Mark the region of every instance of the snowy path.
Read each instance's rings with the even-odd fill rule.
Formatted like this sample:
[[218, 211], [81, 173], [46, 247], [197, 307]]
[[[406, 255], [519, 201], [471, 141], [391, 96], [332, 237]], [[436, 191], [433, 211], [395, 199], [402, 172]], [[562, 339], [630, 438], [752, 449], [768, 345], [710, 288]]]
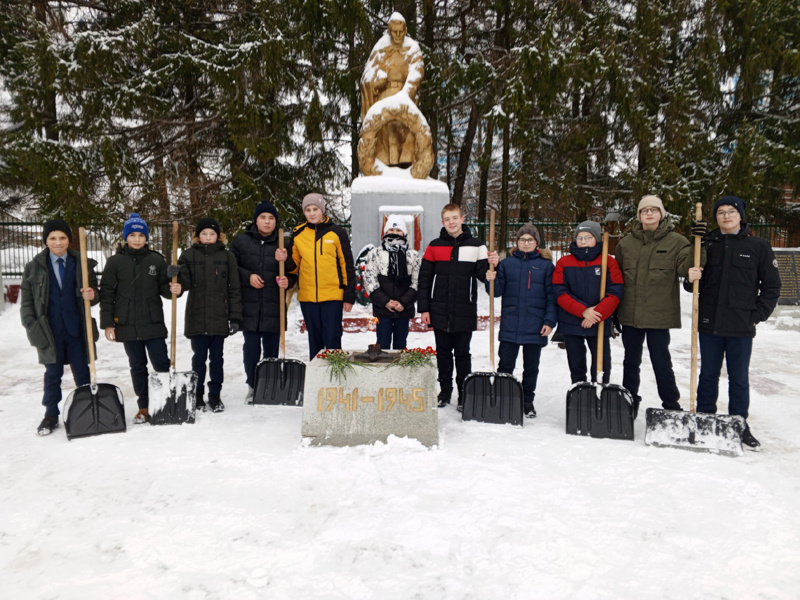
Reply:
[[[103, 598], [271, 599], [530, 598], [800, 598], [800, 408], [798, 404], [800, 332], [779, 330], [775, 318], [759, 329], [753, 361], [751, 425], [765, 451], [737, 459], [643, 446], [644, 417], [637, 419], [635, 442], [585, 439], [564, 434], [564, 400], [569, 375], [563, 351], [552, 345], [544, 351], [536, 405], [540, 417], [520, 428], [463, 423], [453, 407], [440, 412], [441, 445], [429, 451], [409, 440], [351, 448], [307, 448], [300, 443], [300, 410], [290, 407], [245, 407], [240, 335], [226, 342], [225, 413], [200, 415], [195, 426], [171, 427], [129, 426], [129, 432], [68, 442], [61, 427], [49, 438], [37, 438], [43, 370], [26, 341], [16, 305], [0, 316], [0, 419], [0, 591], [2, 599]], [[129, 419], [136, 411], [123, 347], [100, 341], [98, 381], [120, 385]], [[673, 356], [685, 406], [688, 402], [690, 297], [684, 297], [684, 330], [673, 333]], [[478, 332], [472, 342], [474, 370], [489, 370], [487, 332]], [[658, 405], [651, 368], [643, 364], [644, 407]], [[306, 357], [306, 336], [291, 333], [288, 355]], [[612, 382], [621, 381], [622, 345], [614, 341]], [[374, 334], [346, 334], [345, 348], [364, 348]], [[189, 368], [189, 340], [179, 339], [179, 370]], [[410, 346], [433, 345], [433, 334], [411, 334]]]

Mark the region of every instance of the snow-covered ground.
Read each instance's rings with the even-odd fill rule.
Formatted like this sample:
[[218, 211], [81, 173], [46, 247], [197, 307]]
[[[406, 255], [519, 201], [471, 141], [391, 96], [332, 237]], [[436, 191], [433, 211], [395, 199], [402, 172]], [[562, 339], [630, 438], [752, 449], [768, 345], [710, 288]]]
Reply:
[[[37, 438], [43, 370], [19, 323], [19, 306], [9, 306], [0, 317], [0, 594], [3, 599], [249, 599], [650, 598], [791, 599], [800, 597], [800, 388], [798, 318], [775, 317], [759, 328], [751, 371], [751, 426], [764, 451], [734, 458], [643, 445], [644, 415], [636, 421], [636, 441], [597, 440], [565, 435], [565, 393], [570, 383], [564, 352], [552, 344], [543, 353], [536, 404], [539, 417], [520, 428], [461, 422], [454, 407], [440, 410], [440, 446], [429, 451], [409, 439], [352, 448], [306, 447], [300, 440], [301, 409], [245, 406], [240, 335], [227, 341], [223, 414], [200, 413], [196, 424], [174, 427], [129, 426], [128, 433], [67, 441], [62, 427], [49, 437]], [[99, 341], [98, 381], [117, 384], [123, 391], [129, 420], [137, 410], [123, 348]], [[684, 404], [688, 405], [690, 295], [684, 295], [684, 329], [673, 333], [673, 356]], [[488, 331], [472, 336], [473, 369], [489, 370]], [[644, 406], [659, 406], [648, 358], [642, 368]], [[288, 356], [306, 358], [307, 338], [295, 330], [288, 336]], [[374, 334], [345, 334], [345, 349], [365, 348]], [[612, 382], [621, 383], [622, 345], [614, 340]], [[178, 370], [188, 370], [191, 353], [188, 340], [179, 338]], [[411, 334], [410, 346], [433, 346], [432, 332]], [[295, 303], [289, 319], [300, 317]]]

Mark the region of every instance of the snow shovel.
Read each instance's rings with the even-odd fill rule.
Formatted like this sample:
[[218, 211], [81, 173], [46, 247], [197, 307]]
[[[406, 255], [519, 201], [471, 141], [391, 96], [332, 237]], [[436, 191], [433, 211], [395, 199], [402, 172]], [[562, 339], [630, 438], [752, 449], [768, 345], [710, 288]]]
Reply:
[[[523, 390], [521, 385], [512, 374], [494, 372], [490, 373], [477, 372], [469, 374], [465, 379], [462, 388], [463, 405], [462, 420], [501, 424], [523, 425]], [[495, 368], [494, 343], [494, 280], [489, 282], [489, 327], [490, 331], [489, 350], [493, 372]], [[495, 243], [494, 236], [495, 211], [490, 212], [490, 223], [489, 246], [493, 252]], [[490, 270], [494, 271], [494, 266], [490, 265]]]
[[[172, 293], [171, 344], [170, 369], [167, 373], [151, 372], [149, 376], [149, 404], [148, 409], [151, 425], [163, 425], [189, 423], [195, 423], [197, 375], [194, 371], [184, 372], [177, 372], [175, 368], [176, 360], [177, 334], [177, 294]], [[177, 266], [178, 250], [178, 222], [173, 220], [172, 259], [172, 264]], [[172, 277], [172, 283], [177, 283], [178, 277]]]
[[[280, 300], [280, 345], [283, 358], [263, 358], [256, 367], [254, 391], [252, 402], [253, 404], [302, 406], [306, 365], [302, 361], [285, 358], [285, 337], [286, 293], [285, 288], [279, 288]], [[282, 228], [278, 231], [279, 249], [284, 249], [284, 233]], [[285, 269], [285, 261], [279, 261], [279, 275], [283, 278]]]
[[[69, 395], [64, 407], [64, 422], [67, 439], [126, 431], [123, 397], [120, 389], [116, 385], [96, 382], [95, 359], [95, 351], [90, 304], [90, 300], [84, 300], [87, 344], [91, 381], [89, 385], [80, 386]], [[85, 229], [82, 226], [79, 230], [82, 274], [82, 289], [89, 287]]]
[[[745, 425], [744, 419], [737, 415], [697, 414], [696, 408], [698, 335], [699, 293], [699, 280], [694, 280], [693, 285], [690, 402], [690, 412], [647, 408], [646, 416], [645, 444], [660, 447], [673, 447], [714, 453], [730, 456], [743, 456], [741, 438]], [[699, 268], [701, 255], [701, 236], [695, 236], [694, 259], [694, 266]], [[697, 203], [695, 221], [702, 219], [702, 203]]]
[[[599, 321], [597, 336], [597, 383], [581, 382], [574, 384], [568, 392], [566, 400], [566, 433], [601, 438], [630, 440], [634, 439], [632, 398], [628, 390], [617, 384], [602, 384], [603, 364], [604, 328], [605, 321]], [[609, 233], [605, 232], [603, 238], [600, 299], [605, 297], [607, 274], [608, 244]]]

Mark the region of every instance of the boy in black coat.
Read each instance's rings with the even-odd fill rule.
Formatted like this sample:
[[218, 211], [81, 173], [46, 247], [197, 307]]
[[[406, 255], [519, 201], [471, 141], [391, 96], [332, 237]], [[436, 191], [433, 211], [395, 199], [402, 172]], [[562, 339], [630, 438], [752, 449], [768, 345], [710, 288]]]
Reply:
[[[780, 294], [781, 283], [774, 252], [765, 239], [752, 235], [745, 221], [745, 202], [736, 196], [726, 196], [715, 202], [714, 213], [719, 228], [706, 237], [707, 260], [704, 268], [689, 269], [688, 283], [700, 278], [699, 293], [699, 337], [701, 366], [697, 390], [697, 412], [716, 413], [719, 383], [723, 357], [726, 361], [729, 383], [729, 414], [749, 418], [749, 365], [757, 323], [766, 321], [774, 309]], [[742, 439], [744, 446], [755, 451], [760, 450], [760, 445], [747, 424]]]
[[[84, 315], [83, 300], [88, 299], [95, 305], [100, 299], [95, 271], [96, 261], [88, 259], [89, 288], [81, 288], [82, 276], [79, 253], [69, 248], [72, 236], [71, 229], [65, 221], [56, 218], [45, 223], [43, 227], [43, 240], [47, 248], [26, 265], [21, 285], [20, 315], [30, 343], [37, 349], [40, 363], [45, 365], [43, 405], [45, 409], [45, 415], [37, 430], [38, 435], [49, 435], [58, 426], [59, 404], [62, 398], [61, 384], [65, 364], [69, 364], [76, 386], [90, 384], [90, 374], [88, 364], [87, 335]], [[92, 336], [95, 341], [98, 333], [92, 318]]]
[[190, 338], [193, 352], [192, 369], [198, 376], [196, 392], [196, 407], [204, 411], [207, 406], [203, 398], [207, 359], [209, 363], [208, 405], [213, 412], [222, 412], [225, 408], [220, 396], [224, 375], [224, 341], [226, 337], [239, 331], [242, 316], [240, 288], [237, 262], [233, 255], [225, 249], [226, 239], [225, 234], [221, 234], [218, 222], [211, 218], [203, 218], [197, 224], [192, 246], [181, 254], [178, 264], [181, 269], [180, 280], [182, 285], [188, 292], [185, 314], [185, 336]]
[[485, 283], [488, 266], [488, 254], [486, 246], [471, 235], [458, 204], [447, 204], [442, 211], [442, 229], [438, 238], [430, 242], [423, 256], [419, 277], [418, 308], [423, 323], [433, 327], [436, 342], [438, 377], [440, 386], [438, 405], [442, 407], [450, 403], [453, 387], [453, 361], [455, 356], [456, 379], [459, 412], [463, 409], [462, 388], [464, 380], [471, 371], [470, 343], [473, 331], [477, 329], [477, 305], [478, 281]]
[[163, 256], [148, 247], [149, 231], [147, 224], [138, 214], [132, 213], [124, 225], [123, 236], [125, 242], [107, 262], [103, 271], [100, 291], [101, 297], [101, 325], [108, 340], [122, 342], [128, 357], [134, 391], [137, 396], [139, 410], [133, 420], [134, 424], [147, 423], [149, 399], [147, 359], [148, 355], [156, 372], [168, 372], [170, 365], [166, 344], [167, 330], [164, 320], [162, 302], [159, 296], [170, 299], [172, 293], [181, 294], [181, 283], [170, 284], [170, 278], [179, 275], [180, 269], [175, 265], [167, 266]]
[[291, 240], [287, 238], [284, 250], [279, 249], [278, 235], [279, 223], [278, 213], [274, 205], [264, 200], [255, 209], [253, 223], [245, 232], [235, 237], [230, 250], [238, 264], [242, 303], [243, 360], [248, 388], [247, 401], [252, 398], [256, 367], [261, 358], [277, 358], [280, 342], [280, 288], [287, 289], [295, 284], [296, 276], [290, 275], [279, 278], [279, 262], [285, 261], [285, 273], [295, 268], [295, 264], [291, 257]]

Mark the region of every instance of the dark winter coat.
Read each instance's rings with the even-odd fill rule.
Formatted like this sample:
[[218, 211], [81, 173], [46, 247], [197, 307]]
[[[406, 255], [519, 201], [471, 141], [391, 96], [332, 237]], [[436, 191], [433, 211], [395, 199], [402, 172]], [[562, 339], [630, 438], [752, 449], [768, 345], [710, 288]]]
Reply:
[[674, 226], [663, 218], [655, 231], [644, 231], [641, 224], [637, 222], [630, 233], [621, 239], [616, 248], [615, 257], [624, 278], [624, 293], [617, 312], [621, 324], [644, 329], [668, 329], [681, 327], [680, 294], [680, 278], [686, 278], [694, 260], [692, 244], [683, 236], [674, 231]]
[[309, 302], [343, 301], [352, 305], [355, 301], [355, 267], [348, 234], [343, 228], [335, 224], [326, 216], [322, 222], [317, 224], [304, 223], [294, 229], [291, 254], [296, 266], [290, 270], [299, 276], [298, 293], [298, 302]]
[[466, 225], [462, 225], [462, 232], [456, 239], [442, 227], [439, 238], [432, 240], [424, 253], [420, 269], [418, 297], [418, 311], [430, 313], [431, 324], [433, 328], [449, 332], [464, 332], [477, 330], [477, 305], [478, 281], [485, 282], [485, 275], [488, 268], [488, 255], [486, 247], [479, 239], [473, 237]]
[[126, 341], [166, 338], [167, 334], [161, 297], [171, 299], [169, 285], [170, 281], [167, 275], [167, 265], [163, 256], [146, 245], [139, 250], [135, 250], [124, 244], [108, 260], [103, 271], [101, 283], [101, 328], [114, 327], [116, 340], [121, 342]]
[[[539, 334], [544, 325], [555, 327], [557, 320], [557, 305], [552, 283], [554, 268], [552, 261], [543, 257], [538, 249], [527, 253], [518, 249], [499, 263], [494, 288], [494, 297], [502, 297], [502, 313], [498, 341], [520, 344], [531, 344], [546, 345], [549, 337]], [[489, 287], [488, 281], [486, 287], [488, 293]]]
[[227, 336], [229, 332], [229, 324], [231, 320], [241, 321], [242, 313], [238, 266], [233, 254], [227, 251], [224, 244], [219, 241], [212, 244], [195, 243], [181, 254], [178, 264], [181, 268], [180, 281], [183, 289], [188, 292], [185, 314], [184, 336], [208, 335]]
[[[30, 344], [37, 349], [39, 364], [51, 364], [56, 362], [55, 340], [49, 319], [50, 277], [47, 264], [51, 250], [46, 249], [35, 256], [33, 260], [26, 265], [20, 287], [20, 316]], [[77, 309], [81, 317], [82, 331], [85, 339], [86, 329], [83, 298], [80, 291], [82, 284], [82, 268], [80, 262], [80, 253], [69, 248], [66, 253], [76, 261], [76, 285], [74, 297]], [[97, 263], [92, 259], [87, 259], [89, 286], [95, 290], [95, 297], [90, 304], [95, 305], [101, 300], [95, 270]], [[93, 340], [98, 340], [98, 330], [94, 318], [92, 318]]]
[[[584, 329], [581, 324], [583, 320], [582, 313], [589, 307], [593, 306], [601, 315], [604, 321], [610, 318], [616, 309], [623, 294], [623, 277], [614, 257], [608, 256], [607, 269], [606, 296], [600, 301], [600, 290], [602, 267], [602, 249], [600, 245], [590, 248], [579, 248], [574, 241], [570, 246], [570, 254], [562, 257], [557, 262], [553, 276], [553, 282], [558, 305], [558, 331], [563, 335], [573, 335], [587, 337], [597, 337], [598, 324]], [[604, 328], [604, 336], [611, 336], [611, 327], [608, 323]]]
[[[230, 250], [236, 260], [238, 267], [242, 306], [242, 331], [255, 331], [276, 333], [280, 331], [280, 289], [276, 282], [279, 272], [279, 262], [275, 258], [275, 252], [278, 248], [278, 227], [269, 235], [264, 237], [259, 234], [254, 222], [245, 232], [235, 237]], [[287, 259], [285, 263], [285, 271], [290, 287], [296, 283], [296, 277], [288, 273], [296, 267], [292, 257], [291, 240], [286, 239]], [[258, 290], [250, 285], [251, 274], [259, 275], [264, 280], [264, 287]]]
[[770, 245], [765, 239], [752, 235], [748, 226], [743, 224], [738, 234], [724, 235], [718, 229], [711, 232], [706, 239], [707, 259], [699, 286], [699, 331], [721, 336], [750, 337], [755, 336], [755, 325], [768, 319], [776, 305], [780, 294], [781, 282], [774, 253]]
[[[419, 253], [412, 249], [406, 251], [406, 262], [408, 277], [403, 281], [388, 276], [390, 253], [380, 246], [370, 250], [365, 259], [364, 281], [365, 289], [373, 305], [373, 314], [378, 317], [401, 318], [413, 318], [415, 314], [415, 304], [417, 297], [418, 282], [421, 260]], [[398, 301], [405, 309], [401, 312], [391, 311], [385, 307], [390, 300]]]

